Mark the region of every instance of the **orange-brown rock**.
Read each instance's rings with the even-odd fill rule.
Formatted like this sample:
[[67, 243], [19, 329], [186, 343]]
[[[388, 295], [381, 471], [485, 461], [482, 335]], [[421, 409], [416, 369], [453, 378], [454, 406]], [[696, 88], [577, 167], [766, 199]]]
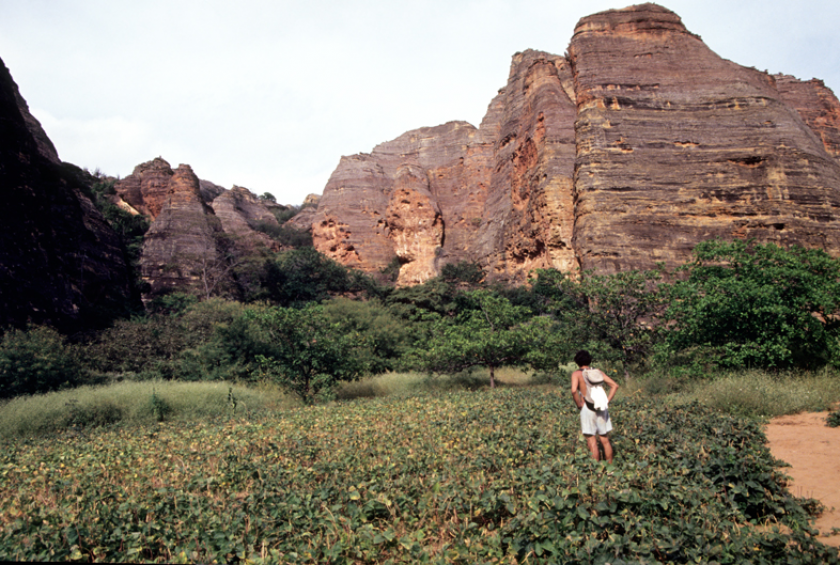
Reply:
[[173, 290], [188, 290], [207, 295], [213, 294], [219, 284], [223, 284], [227, 270], [227, 265], [218, 247], [219, 236], [222, 232], [221, 223], [201, 197], [198, 179], [190, 167], [182, 164], [171, 175], [166, 175], [168, 182], [166, 199], [161, 202], [159, 211], [145, 237], [140, 262], [142, 279], [149, 284], [153, 295]]
[[826, 87], [823, 81], [816, 79], [802, 82], [791, 75], [774, 75], [777, 88], [785, 101], [799, 112], [800, 116], [821, 140], [829, 154], [840, 160], [840, 103], [831, 90]]
[[205, 180], [199, 180], [187, 164], [173, 171], [168, 162], [159, 157], [136, 167], [132, 174], [116, 183], [115, 204], [132, 213], [141, 213], [153, 220], [144, 242], [140, 264], [142, 277], [151, 287], [150, 296], [176, 290], [208, 295], [233, 292], [232, 271], [247, 258], [269, 250], [279, 250], [278, 243], [256, 229], [261, 224], [277, 224], [277, 220], [266, 204], [246, 188], [234, 186], [230, 191]]
[[687, 31], [676, 14], [652, 3], [585, 17], [577, 25], [569, 51], [574, 70], [578, 112], [576, 124], [575, 247], [581, 267], [607, 273], [630, 268], [648, 269], [661, 261], [671, 268], [685, 261], [696, 243], [707, 238], [755, 238], [760, 241], [825, 248], [834, 254], [840, 253], [840, 166], [794, 108], [787, 104], [771, 76], [718, 57], [696, 36]]
[[368, 271], [379, 270], [396, 258], [401, 264], [398, 285], [415, 284], [436, 275], [444, 264], [465, 261], [480, 262], [498, 277], [522, 282], [532, 268], [553, 267], [568, 270], [576, 266], [572, 245], [575, 106], [571, 68], [563, 57], [530, 50], [514, 55], [508, 86], [498, 92], [478, 130], [465, 122], [452, 122], [441, 126], [411, 131], [393, 141], [377, 146], [371, 154], [343, 158], [327, 185], [312, 226], [316, 248], [341, 262]]
[[119, 197], [134, 209], [153, 220], [157, 218], [169, 196], [169, 186], [173, 176], [173, 172], [168, 162], [160, 157], [136, 166], [132, 174], [118, 181], [115, 185], [116, 192]]
[[479, 262], [493, 279], [522, 282], [533, 268], [552, 267], [568, 272], [589, 268], [604, 273], [682, 264], [698, 242], [714, 237], [743, 238], [821, 248], [840, 256], [840, 162], [840, 101], [818, 80], [804, 82], [782, 75], [773, 76], [721, 59], [683, 25], [678, 15], [653, 3], [583, 17], [577, 26], [566, 57], [530, 50], [514, 55], [507, 84], [492, 101], [479, 129], [461, 121], [415, 130], [376, 147], [372, 153], [343, 157], [327, 184], [311, 227], [316, 248], [342, 263], [374, 273], [396, 259], [402, 264], [398, 284], [414, 284], [440, 272], [442, 265], [463, 260]]
[[261, 248], [279, 250], [279, 245], [268, 236], [255, 230], [254, 226], [261, 223], [278, 226], [277, 220], [260, 199], [246, 188], [233, 185], [233, 189], [223, 191], [210, 204], [216, 216], [220, 220], [222, 230], [230, 239], [231, 244], [237, 246], [241, 252], [252, 253]]
[[309, 194], [304, 200], [297, 213], [290, 219], [285, 224], [298, 230], [311, 232], [313, 223], [320, 198], [320, 195], [314, 194]]

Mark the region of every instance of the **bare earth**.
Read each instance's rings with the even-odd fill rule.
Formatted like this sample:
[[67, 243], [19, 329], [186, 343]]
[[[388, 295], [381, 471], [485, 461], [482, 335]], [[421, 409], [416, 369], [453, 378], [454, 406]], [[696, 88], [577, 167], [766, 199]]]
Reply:
[[[780, 470], [793, 479], [787, 489], [796, 496], [819, 499], [827, 508], [814, 525], [823, 534], [829, 534], [834, 527], [840, 529], [840, 427], [832, 428], [826, 425], [827, 412], [820, 413], [804, 413], [776, 418], [767, 425], [766, 430], [770, 450], [773, 456], [792, 465], [792, 467], [784, 467]], [[821, 535], [819, 540], [825, 544], [840, 547], [840, 533], [828, 536]]]

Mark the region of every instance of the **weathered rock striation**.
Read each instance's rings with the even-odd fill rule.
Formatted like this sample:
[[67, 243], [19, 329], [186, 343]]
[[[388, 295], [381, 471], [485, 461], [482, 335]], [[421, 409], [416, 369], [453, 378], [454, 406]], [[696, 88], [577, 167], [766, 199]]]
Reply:
[[153, 222], [145, 238], [140, 261], [141, 276], [150, 286], [149, 297], [177, 290], [206, 295], [223, 293], [231, 287], [233, 269], [245, 259], [270, 251], [279, 251], [280, 245], [258, 229], [260, 225], [279, 226], [277, 219], [267, 205], [282, 206], [262, 201], [246, 188], [235, 186], [230, 190], [198, 178], [189, 166], [182, 164], [174, 171], [166, 160], [159, 157], [136, 166], [132, 174], [115, 183], [116, 204], [129, 211], [148, 216]]
[[522, 283], [533, 268], [552, 267], [568, 272], [589, 268], [603, 273], [682, 264], [699, 241], [714, 237], [741, 238], [822, 248], [840, 255], [840, 165], [840, 102], [819, 80], [801, 81], [782, 75], [772, 76], [720, 58], [684, 27], [678, 15], [652, 3], [587, 16], [578, 23], [566, 57], [530, 50], [514, 55], [507, 85], [495, 96], [479, 129], [461, 121], [412, 131], [365, 154], [343, 157], [326, 186], [311, 225], [316, 248], [346, 265], [372, 272], [396, 260], [401, 264], [398, 284], [415, 284], [436, 275], [444, 264], [463, 260], [479, 262], [492, 278]]
[[578, 111], [576, 126], [576, 215], [575, 248], [582, 268], [611, 273], [628, 267], [650, 268], [659, 260], [672, 267], [684, 261], [696, 243], [707, 238], [754, 238], [762, 242], [793, 243], [840, 252], [840, 166], [794, 108], [785, 102], [773, 77], [717, 57], [699, 38], [686, 30], [677, 15], [651, 3], [583, 18], [577, 26], [569, 51], [574, 68]]
[[3, 202], [0, 211], [0, 327], [13, 326], [22, 327], [28, 322], [53, 325], [65, 331], [76, 331], [92, 324], [105, 322], [108, 314], [128, 304], [130, 300], [129, 274], [119, 238], [89, 200], [80, 190], [84, 185], [71, 166], [62, 164], [54, 147], [26, 105], [6, 66], [0, 60], [0, 192]]

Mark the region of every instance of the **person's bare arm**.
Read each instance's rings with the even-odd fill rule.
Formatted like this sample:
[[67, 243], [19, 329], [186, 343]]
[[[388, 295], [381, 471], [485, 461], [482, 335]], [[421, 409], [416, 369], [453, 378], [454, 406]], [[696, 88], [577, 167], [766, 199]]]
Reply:
[[580, 380], [582, 375], [581, 371], [576, 371], [572, 373], [571, 382], [571, 390], [573, 399], [578, 409], [582, 409], [583, 403], [583, 394], [580, 390]]
[[617, 383], [607, 375], [603, 372], [605, 382], [606, 382], [610, 389], [608, 395], [608, 402], [611, 402], [615, 394], [619, 387]]

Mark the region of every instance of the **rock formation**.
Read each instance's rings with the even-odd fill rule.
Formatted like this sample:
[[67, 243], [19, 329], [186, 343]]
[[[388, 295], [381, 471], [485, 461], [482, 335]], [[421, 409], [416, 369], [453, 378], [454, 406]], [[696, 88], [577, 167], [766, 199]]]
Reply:
[[397, 260], [401, 265], [398, 284], [415, 284], [436, 275], [444, 264], [466, 260], [480, 263], [492, 278], [522, 283], [533, 268], [552, 267], [568, 272], [589, 268], [605, 274], [629, 268], [647, 269], [662, 261], [668, 268], [682, 264], [699, 241], [714, 237], [741, 238], [822, 248], [840, 255], [840, 103], [830, 90], [817, 80], [804, 82], [782, 75], [773, 76], [721, 59], [684, 27], [678, 15], [652, 3], [587, 16], [578, 23], [566, 57], [531, 50], [514, 55], [507, 85], [495, 96], [479, 129], [461, 121], [415, 130], [374, 148], [372, 153], [343, 157], [326, 186], [311, 225], [316, 248], [346, 265], [374, 272]]
[[133, 174], [115, 183], [116, 204], [125, 209], [148, 216], [153, 222], [145, 237], [140, 264], [142, 279], [150, 285], [149, 297], [179, 289], [207, 296], [231, 291], [233, 270], [245, 259], [269, 251], [279, 251], [280, 245], [257, 229], [260, 225], [279, 226], [276, 218], [267, 205], [246, 188], [235, 186], [230, 190], [198, 178], [188, 165], [181, 165], [174, 171], [164, 158], [159, 157], [134, 168]]
[[54, 147], [26, 105], [6, 66], [0, 60], [0, 192], [2, 199], [0, 216], [0, 327], [23, 326], [28, 322], [53, 325], [65, 331], [77, 331], [89, 325], [107, 321], [107, 317], [126, 306], [130, 302], [129, 276], [119, 238], [81, 190], [85, 185], [71, 166], [62, 164]]
[[658, 260], [672, 267], [685, 260], [696, 242], [713, 237], [751, 237], [761, 241], [825, 248], [836, 255], [840, 250], [840, 166], [794, 108], [785, 102], [772, 76], [721, 59], [684, 28], [678, 16], [658, 6], [647, 4], [583, 18], [576, 28], [569, 52], [574, 66], [578, 112], [576, 127], [576, 251], [582, 268], [610, 272], [630, 267], [649, 268]]

